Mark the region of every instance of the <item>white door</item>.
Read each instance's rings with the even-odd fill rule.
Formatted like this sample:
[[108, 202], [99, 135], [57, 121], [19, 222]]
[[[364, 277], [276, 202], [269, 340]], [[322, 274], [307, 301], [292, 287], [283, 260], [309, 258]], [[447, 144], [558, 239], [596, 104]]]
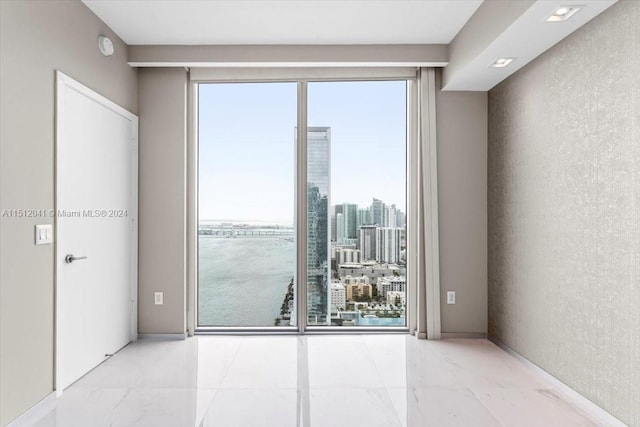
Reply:
[[56, 390], [60, 392], [104, 360], [107, 355], [116, 352], [136, 337], [137, 254], [137, 117], [62, 73], [57, 72], [56, 141]]

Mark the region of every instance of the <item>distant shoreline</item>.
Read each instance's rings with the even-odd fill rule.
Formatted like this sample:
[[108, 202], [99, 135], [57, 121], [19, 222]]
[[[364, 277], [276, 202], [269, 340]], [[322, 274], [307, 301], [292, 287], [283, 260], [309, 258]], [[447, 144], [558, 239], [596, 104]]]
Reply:
[[265, 221], [255, 220], [248, 220], [226, 219], [204, 219], [199, 221], [199, 225], [215, 225], [217, 224], [222, 225], [224, 224], [238, 226], [254, 226], [252, 227], [261, 226], [267, 226], [271, 227], [276, 226], [284, 228], [294, 228], [294, 223], [290, 220], [269, 220]]

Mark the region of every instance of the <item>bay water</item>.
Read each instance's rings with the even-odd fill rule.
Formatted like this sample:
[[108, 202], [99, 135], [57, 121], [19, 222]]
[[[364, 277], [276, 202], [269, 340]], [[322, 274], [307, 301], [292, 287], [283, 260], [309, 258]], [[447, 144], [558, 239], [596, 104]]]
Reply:
[[295, 247], [292, 239], [276, 237], [262, 237], [222, 238], [199, 236], [198, 301], [198, 322], [200, 326], [273, 326], [294, 273], [295, 265]]

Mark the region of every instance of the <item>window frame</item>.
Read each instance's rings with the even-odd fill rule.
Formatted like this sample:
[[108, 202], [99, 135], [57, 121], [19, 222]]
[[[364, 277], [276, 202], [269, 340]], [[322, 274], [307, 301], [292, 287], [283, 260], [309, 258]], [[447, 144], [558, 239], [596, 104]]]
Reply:
[[[420, 212], [419, 194], [420, 168], [418, 163], [419, 145], [419, 68], [411, 67], [359, 68], [309, 68], [296, 67], [292, 68], [191, 68], [187, 91], [188, 98], [187, 185], [187, 297], [185, 302], [187, 306], [187, 331], [190, 336], [196, 334], [226, 334], [237, 335], [270, 334], [274, 335], [291, 334], [415, 333], [417, 328], [418, 297], [418, 280], [416, 268], [409, 267], [418, 261], [418, 223]], [[406, 134], [406, 221], [407, 265], [406, 276], [407, 284], [405, 326], [319, 326], [307, 324], [307, 191], [307, 110], [308, 106], [307, 87], [309, 82], [332, 82], [358, 81], [407, 81]], [[199, 165], [198, 142], [198, 88], [200, 84], [217, 83], [267, 83], [287, 82], [297, 83], [297, 140], [295, 156], [296, 165], [295, 194], [296, 215], [294, 219], [296, 255], [294, 283], [296, 287], [296, 326], [272, 327], [246, 327], [198, 326], [198, 171]]]

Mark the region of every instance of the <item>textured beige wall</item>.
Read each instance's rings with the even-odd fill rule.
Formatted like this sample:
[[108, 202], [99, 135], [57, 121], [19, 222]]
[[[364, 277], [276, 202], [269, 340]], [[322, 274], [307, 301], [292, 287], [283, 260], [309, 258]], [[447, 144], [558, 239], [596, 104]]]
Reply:
[[[140, 121], [139, 182], [139, 332], [150, 334], [184, 333], [186, 329], [186, 133], [186, 116], [187, 74], [184, 68], [148, 68], [139, 70], [139, 117]], [[164, 305], [154, 305], [154, 291], [164, 291]]]
[[[436, 118], [438, 149], [438, 184], [441, 298], [441, 324], [443, 333], [487, 333], [487, 96], [487, 92], [448, 92], [438, 91], [436, 97]], [[446, 292], [450, 290], [456, 291], [456, 305], [446, 305]], [[437, 88], [441, 83], [441, 73], [438, 69], [436, 81]]]
[[629, 425], [640, 426], [640, 1], [623, 0], [492, 90], [489, 96], [489, 333], [608, 411]]
[[[83, 3], [75, 1], [0, 1], [0, 209], [52, 209], [54, 205], [54, 117], [55, 69], [62, 71], [134, 113], [137, 109], [136, 72], [126, 64], [126, 46]], [[53, 223], [51, 217], [19, 218], [0, 217], [0, 425], [4, 425], [53, 391], [54, 341], [54, 245], [34, 246], [34, 224]], [[115, 45], [115, 55], [105, 58], [97, 50], [97, 37], [102, 34], [110, 36]]]

